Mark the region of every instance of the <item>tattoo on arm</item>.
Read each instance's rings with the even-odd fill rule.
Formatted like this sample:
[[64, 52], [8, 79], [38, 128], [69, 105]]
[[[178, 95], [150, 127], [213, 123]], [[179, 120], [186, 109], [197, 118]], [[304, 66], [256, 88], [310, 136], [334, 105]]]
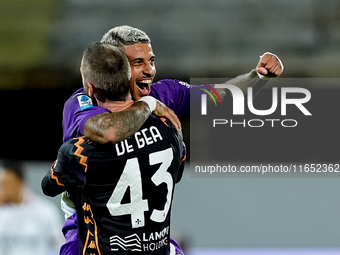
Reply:
[[95, 141], [101, 143], [107, 143], [109, 142], [114, 143], [123, 140], [127, 138], [136, 132], [144, 123], [151, 113], [147, 104], [148, 103], [142, 102], [136, 102], [129, 108], [119, 112], [109, 113], [104, 113], [94, 116], [87, 120], [84, 126], [84, 135], [89, 137]]

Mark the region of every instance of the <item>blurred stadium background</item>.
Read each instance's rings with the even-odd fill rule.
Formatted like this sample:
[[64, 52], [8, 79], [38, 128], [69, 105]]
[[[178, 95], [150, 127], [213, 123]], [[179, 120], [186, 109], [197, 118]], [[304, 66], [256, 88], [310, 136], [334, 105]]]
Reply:
[[[188, 81], [193, 77], [231, 77], [248, 72], [257, 65], [259, 55], [267, 51], [277, 54], [286, 66], [282, 77], [340, 78], [340, 2], [335, 0], [270, 1], [232, 0], [227, 1], [179, 0], [164, 2], [153, 0], [96, 0], [0, 0], [0, 83], [2, 123], [2, 145], [0, 158], [11, 158], [25, 161], [30, 180], [30, 186], [40, 194], [40, 180], [55, 157], [62, 140], [61, 124], [63, 104], [75, 89], [81, 86], [79, 67], [82, 51], [91, 42], [100, 40], [101, 36], [112, 27], [125, 24], [145, 30], [150, 37], [156, 58], [157, 72], [156, 80], [164, 78], [174, 78]], [[176, 192], [173, 209], [173, 229], [187, 239], [192, 254], [213, 254], [212, 248], [218, 254], [237, 254], [241, 251], [260, 254], [284, 251], [310, 254], [314, 252], [339, 252], [340, 222], [338, 216], [340, 212], [340, 186], [337, 179], [222, 179], [193, 179], [186, 173]], [[320, 88], [320, 92], [337, 99], [339, 88]], [[186, 141], [189, 145], [189, 121], [187, 117], [183, 121]], [[334, 152], [320, 160], [339, 160]], [[338, 137], [326, 136], [326, 140], [333, 144], [339, 141]], [[241, 158], [231, 158], [237, 162]]]

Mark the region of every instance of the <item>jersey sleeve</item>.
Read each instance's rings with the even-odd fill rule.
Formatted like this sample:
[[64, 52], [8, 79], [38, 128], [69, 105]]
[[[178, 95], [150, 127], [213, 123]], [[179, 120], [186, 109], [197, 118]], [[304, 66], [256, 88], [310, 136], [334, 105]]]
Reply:
[[190, 93], [194, 86], [189, 85], [188, 83], [177, 80], [164, 79], [166, 80], [161, 80], [153, 84], [152, 85], [150, 95], [154, 97], [164, 103], [168, 107], [174, 111], [178, 117], [182, 117], [186, 113], [189, 111], [190, 99]]
[[99, 114], [106, 112], [110, 112], [109, 110], [98, 106], [94, 106], [92, 101], [90, 97], [89, 97], [83, 93], [83, 89], [78, 89], [66, 102], [64, 106], [63, 115], [62, 128], [63, 126], [63, 143], [71, 138], [81, 136], [85, 134], [83, 132], [85, 123], [88, 119]]
[[200, 87], [204, 87], [204, 85], [197, 86], [191, 85], [185, 82], [179, 80], [165, 79], [157, 82], [152, 85], [150, 95], [161, 101], [171, 109], [175, 112], [178, 117], [182, 117], [189, 112], [190, 105], [199, 105], [201, 94], [204, 93], [203, 90], [199, 89]]
[[87, 162], [88, 156], [83, 155], [84, 149], [83, 145], [85, 141], [83, 136], [79, 138], [71, 139], [63, 144], [58, 151], [58, 155], [57, 159], [53, 164], [51, 168], [47, 173], [43, 179], [41, 184], [44, 194], [48, 196], [55, 196], [67, 190], [70, 191], [80, 189], [86, 184], [86, 178]]

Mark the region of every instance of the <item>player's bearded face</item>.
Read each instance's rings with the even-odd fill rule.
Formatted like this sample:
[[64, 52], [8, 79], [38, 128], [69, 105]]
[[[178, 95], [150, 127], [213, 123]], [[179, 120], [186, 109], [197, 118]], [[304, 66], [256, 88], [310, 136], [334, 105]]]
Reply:
[[152, 50], [151, 44], [143, 43], [138, 42], [138, 43], [132, 45], [124, 46], [131, 68], [131, 73], [132, 75], [130, 84], [130, 88], [131, 94], [134, 100], [138, 100], [143, 96], [150, 94], [151, 84], [153, 83], [153, 79], [156, 73], [155, 62], [155, 56]]

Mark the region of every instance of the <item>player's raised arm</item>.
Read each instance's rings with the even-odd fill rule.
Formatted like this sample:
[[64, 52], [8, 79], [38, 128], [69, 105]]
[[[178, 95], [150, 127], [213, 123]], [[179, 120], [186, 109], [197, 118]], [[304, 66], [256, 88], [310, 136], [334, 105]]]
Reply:
[[[246, 94], [248, 86], [253, 88], [253, 96], [255, 96], [271, 78], [274, 78], [280, 76], [284, 68], [282, 63], [280, 59], [274, 54], [267, 52], [261, 56], [259, 61], [255, 69], [248, 73], [240, 75], [226, 82], [226, 83], [234, 85], [241, 89], [244, 94]], [[226, 89], [216, 89], [222, 100], [227, 94], [231, 92]]]

